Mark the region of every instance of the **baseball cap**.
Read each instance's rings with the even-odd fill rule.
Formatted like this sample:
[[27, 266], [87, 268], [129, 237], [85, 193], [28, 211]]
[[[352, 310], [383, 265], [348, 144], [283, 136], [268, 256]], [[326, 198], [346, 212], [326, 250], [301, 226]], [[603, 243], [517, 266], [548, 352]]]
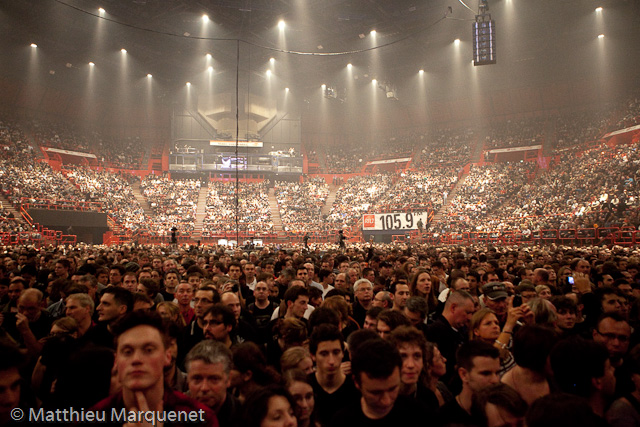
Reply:
[[482, 287], [482, 291], [485, 296], [491, 300], [495, 300], [508, 297], [508, 293], [507, 293], [505, 285], [499, 282], [490, 282]]

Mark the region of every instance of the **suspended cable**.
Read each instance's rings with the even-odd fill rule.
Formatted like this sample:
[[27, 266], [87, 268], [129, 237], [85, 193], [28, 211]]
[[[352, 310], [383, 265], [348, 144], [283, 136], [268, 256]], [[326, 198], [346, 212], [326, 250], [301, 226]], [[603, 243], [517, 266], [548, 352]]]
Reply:
[[236, 130], [235, 153], [235, 182], [236, 186], [235, 193], [235, 217], [236, 239], [236, 244], [239, 245], [239, 170], [238, 159], [239, 137], [239, 81], [240, 59], [240, 41], [238, 40], [236, 44], [236, 95]]
[[464, 3], [462, 0], [458, 0], [464, 7], [470, 11], [475, 15], [476, 15], [476, 12]]
[[[61, 0], [53, 0], [58, 3], [80, 12], [112, 23], [141, 31], [173, 37], [198, 40], [217, 41], [235, 41], [259, 48], [280, 53], [305, 56], [340, 56], [357, 54], [375, 50], [397, 44], [415, 36], [433, 27], [442, 21], [448, 18], [447, 14], [433, 23], [425, 27], [397, 40], [373, 47], [355, 50], [338, 52], [308, 52], [291, 50], [272, 47], [236, 38], [217, 38], [188, 35], [156, 30], [121, 22], [111, 18], [105, 17], [72, 5], [68, 4]], [[475, 14], [466, 4], [459, 0], [464, 6]]]

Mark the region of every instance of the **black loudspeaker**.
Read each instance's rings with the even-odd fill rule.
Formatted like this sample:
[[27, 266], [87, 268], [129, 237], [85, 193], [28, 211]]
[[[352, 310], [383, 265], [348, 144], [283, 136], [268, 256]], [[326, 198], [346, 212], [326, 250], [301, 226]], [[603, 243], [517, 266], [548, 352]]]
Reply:
[[496, 38], [495, 23], [491, 20], [490, 15], [476, 15], [476, 21], [473, 25], [473, 60], [474, 66], [494, 64], [496, 63]]

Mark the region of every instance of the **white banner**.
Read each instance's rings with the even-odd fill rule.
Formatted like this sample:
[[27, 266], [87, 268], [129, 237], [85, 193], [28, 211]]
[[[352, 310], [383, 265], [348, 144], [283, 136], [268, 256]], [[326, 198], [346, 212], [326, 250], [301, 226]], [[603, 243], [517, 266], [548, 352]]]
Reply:
[[636, 125], [628, 128], [622, 129], [608, 133], [609, 134], [604, 135], [604, 138], [611, 137], [617, 135], [626, 133], [638, 130], [640, 130], [640, 125]]
[[[257, 141], [251, 141], [241, 140], [237, 142], [239, 147], [246, 147], [259, 148], [263, 147], [263, 142]], [[224, 141], [210, 140], [210, 146], [231, 147], [235, 147], [236, 143], [235, 141]]]
[[68, 155], [75, 156], [92, 158], [96, 158], [97, 157], [93, 154], [80, 152], [67, 150], [60, 149], [54, 148], [44, 147], [42, 148], [46, 151], [53, 152]]
[[488, 151], [488, 153], [495, 154], [493, 153], [498, 153], [515, 152], [520, 151], [537, 150], [542, 148], [542, 145], [534, 145], [530, 146], [525, 146], [509, 148], [493, 149]]
[[390, 164], [395, 163], [402, 163], [407, 162], [411, 160], [411, 158], [398, 158], [396, 159], [380, 160], [367, 162], [367, 165]]

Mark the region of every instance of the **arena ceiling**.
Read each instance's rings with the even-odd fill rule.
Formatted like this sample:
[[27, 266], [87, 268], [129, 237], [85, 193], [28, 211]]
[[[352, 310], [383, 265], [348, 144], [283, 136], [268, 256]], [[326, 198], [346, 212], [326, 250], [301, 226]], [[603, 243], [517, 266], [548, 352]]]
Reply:
[[[41, 65], [58, 76], [77, 74], [92, 60], [98, 66], [110, 66], [115, 77], [121, 48], [127, 48], [133, 72], [143, 76], [150, 73], [167, 87], [178, 87], [204, 71], [204, 54], [212, 53], [214, 70], [231, 83], [235, 80], [236, 64], [250, 78], [261, 78], [269, 65], [269, 58], [275, 58], [274, 73], [284, 86], [308, 90], [335, 79], [351, 62], [362, 81], [373, 78], [399, 83], [415, 75], [421, 69], [444, 76], [453, 75], [450, 68], [471, 60], [471, 26], [475, 16], [463, 3], [476, 11], [478, 0], [102, 0], [0, 0], [2, 62], [0, 70], [3, 74], [24, 77], [30, 71], [26, 58], [29, 43], [37, 43]], [[640, 23], [639, 0], [487, 0], [498, 31], [498, 66], [494, 66], [496, 83], [521, 85], [524, 78], [548, 80], [577, 73], [589, 74], [590, 61], [603, 61], [592, 56], [597, 34], [606, 33], [608, 61], [620, 60], [624, 68], [636, 66], [640, 55]], [[462, 40], [457, 54], [452, 47], [455, 39]], [[277, 27], [280, 19], [287, 23], [283, 32]], [[598, 16], [593, 10], [601, 5], [606, 9]], [[202, 14], [207, 14], [211, 22], [203, 24]], [[98, 12], [100, 6], [107, 11], [101, 18]], [[326, 55], [345, 52], [350, 54]]]

